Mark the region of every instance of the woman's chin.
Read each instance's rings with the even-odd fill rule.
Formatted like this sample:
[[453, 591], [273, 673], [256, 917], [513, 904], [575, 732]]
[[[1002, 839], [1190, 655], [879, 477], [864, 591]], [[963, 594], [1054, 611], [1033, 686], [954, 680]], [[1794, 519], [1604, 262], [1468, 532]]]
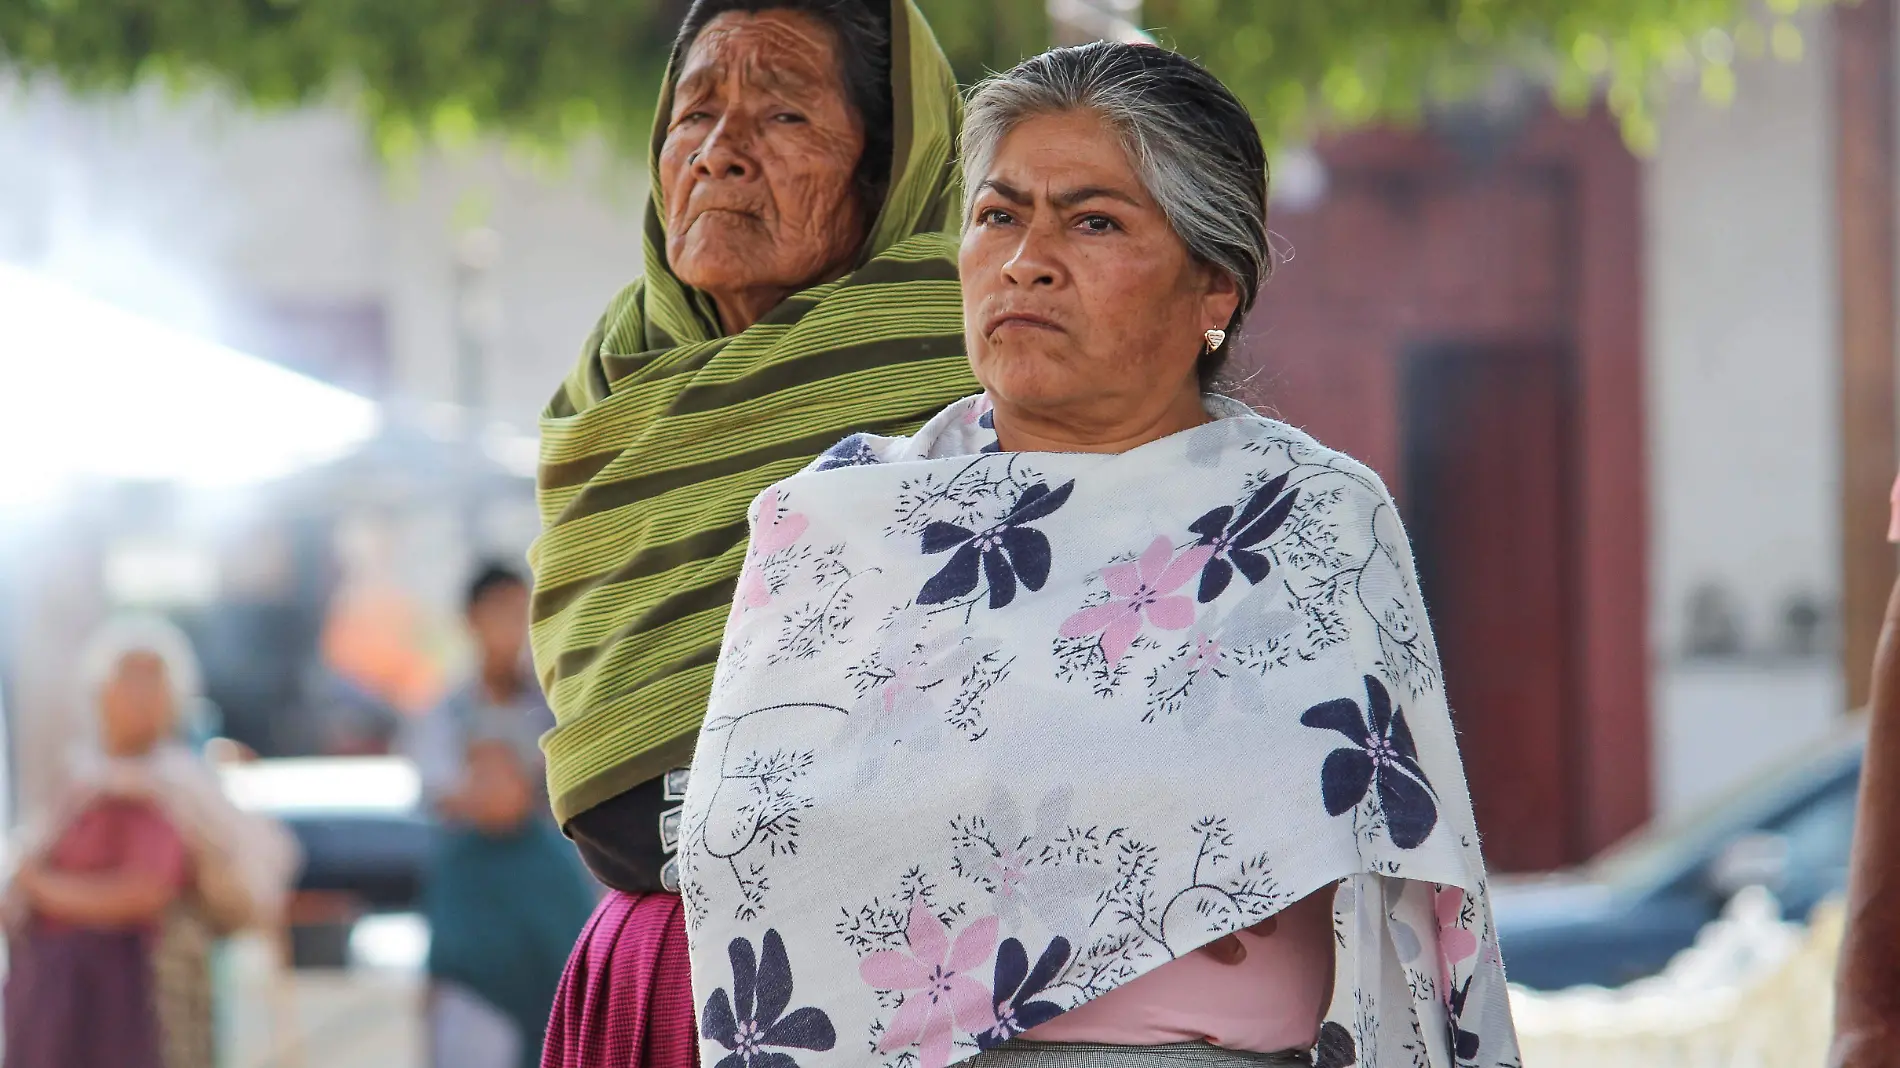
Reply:
[[[687, 235], [668, 249], [669, 265], [677, 277], [696, 288], [717, 289], [762, 284], [765, 276], [783, 274], [777, 268], [782, 257], [768, 234], [754, 222], [750, 225], [710, 222], [703, 216]], [[736, 220], [740, 216], [724, 216]]]
[[1053, 354], [1020, 353], [1007, 356], [994, 356], [976, 365], [976, 376], [992, 398], [1004, 404], [1023, 409], [1034, 410], [1071, 403], [1091, 392], [1089, 382], [1071, 374]]
[[695, 288], [711, 292], [744, 289], [761, 284], [761, 256], [747, 257], [743, 251], [729, 246], [701, 255], [683, 256], [672, 261], [675, 275], [684, 283]]

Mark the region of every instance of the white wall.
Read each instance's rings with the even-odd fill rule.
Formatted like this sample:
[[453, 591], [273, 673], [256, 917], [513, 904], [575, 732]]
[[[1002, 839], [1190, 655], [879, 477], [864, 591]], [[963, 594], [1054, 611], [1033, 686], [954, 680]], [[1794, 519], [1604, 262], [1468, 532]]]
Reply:
[[499, 305], [489, 362], [486, 404], [492, 413], [528, 430], [609, 297], [640, 271], [639, 214], [646, 188], [643, 163], [611, 161], [592, 148], [577, 149], [561, 173], [537, 175], [527, 162], [488, 147], [452, 159], [430, 154], [394, 170], [376, 158], [357, 116], [338, 108], [316, 108], [259, 116], [205, 95], [175, 101], [153, 91], [122, 100], [78, 101], [49, 86], [27, 88], [0, 81], [0, 257], [67, 277], [116, 301], [214, 336], [229, 337], [245, 305], [270, 298], [379, 304], [385, 317], [393, 388], [401, 400], [451, 400], [457, 344], [454, 280], [457, 233], [472, 210], [500, 235], [502, 255], [492, 278]]
[[396, 311], [392, 326], [403, 384], [412, 395], [445, 398], [453, 396], [455, 220], [458, 205], [481, 204], [487, 227], [499, 238], [500, 258], [490, 281], [501, 301], [493, 348], [484, 366], [489, 410], [527, 427], [572, 364], [611, 296], [641, 273], [640, 218], [646, 191], [644, 162], [613, 159], [594, 149], [581, 149], [567, 164], [562, 178], [536, 178], [529, 165], [495, 150], [452, 162], [435, 156], [393, 184], [413, 187], [413, 191], [390, 198], [391, 238], [402, 270], [388, 282]]
[[[1822, 731], [1843, 709], [1831, 627], [1839, 596], [1837, 380], [1830, 43], [1824, 17], [1803, 20], [1808, 56], [1801, 62], [1743, 61], [1736, 100], [1728, 107], [1709, 106], [1690, 85], [1675, 93], [1664, 116], [1661, 150], [1647, 168], [1647, 320], [1655, 769], [1659, 809], [1670, 811], [1706, 797]], [[1684, 655], [1691, 592], [1701, 583], [1719, 583], [1739, 606], [1746, 652], [1740, 659], [1697, 661]], [[1799, 593], [1818, 598], [1828, 620], [1822, 655], [1803, 659], [1779, 654], [1776, 627], [1785, 600]]]

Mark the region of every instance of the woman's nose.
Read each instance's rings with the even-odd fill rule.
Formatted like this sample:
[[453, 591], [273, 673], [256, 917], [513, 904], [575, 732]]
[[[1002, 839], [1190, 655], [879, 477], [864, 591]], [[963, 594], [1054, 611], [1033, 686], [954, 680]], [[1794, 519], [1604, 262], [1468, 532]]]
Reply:
[[1027, 286], [1052, 286], [1056, 284], [1061, 273], [1059, 266], [1053, 257], [1049, 255], [1038, 237], [1032, 233], [1025, 236], [1009, 259], [1003, 264], [1003, 273], [1005, 280], [1014, 285]]
[[691, 161], [699, 177], [703, 179], [714, 178], [744, 179], [756, 175], [758, 167], [748, 150], [747, 140], [728, 118], [720, 122], [692, 156]]

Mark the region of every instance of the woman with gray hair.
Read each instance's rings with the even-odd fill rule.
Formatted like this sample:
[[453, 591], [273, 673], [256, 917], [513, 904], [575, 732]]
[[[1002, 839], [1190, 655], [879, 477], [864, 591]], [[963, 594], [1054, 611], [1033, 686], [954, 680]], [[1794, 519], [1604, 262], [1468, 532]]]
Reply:
[[1246, 109], [1197, 63], [1158, 48], [1103, 43], [1045, 53], [976, 87], [962, 140], [967, 196], [960, 256], [966, 351], [984, 393], [953, 404], [912, 437], [853, 436], [755, 500], [742, 598], [730, 614], [683, 811], [682, 870], [705, 1064], [822, 1065], [1023, 1065], [1304, 1064], [1516, 1065], [1518, 1058], [1473, 818], [1408, 543], [1386, 489], [1364, 465], [1212, 391], [1228, 346], [1270, 270], [1266, 155]]
[[276, 920], [297, 869], [298, 851], [289, 833], [275, 823], [241, 812], [224, 795], [212, 770], [177, 738], [184, 714], [198, 701], [198, 665], [184, 634], [162, 618], [132, 617], [110, 622], [92, 641], [83, 661], [83, 698], [97, 716], [96, 728], [73, 754], [63, 789], [42, 818], [27, 825], [13, 844], [14, 873], [6, 892], [9, 962], [5, 993], [5, 1054], [10, 1068], [70, 1068], [108, 1064], [118, 1068], [209, 1068], [215, 1061], [209, 955], [212, 938]]

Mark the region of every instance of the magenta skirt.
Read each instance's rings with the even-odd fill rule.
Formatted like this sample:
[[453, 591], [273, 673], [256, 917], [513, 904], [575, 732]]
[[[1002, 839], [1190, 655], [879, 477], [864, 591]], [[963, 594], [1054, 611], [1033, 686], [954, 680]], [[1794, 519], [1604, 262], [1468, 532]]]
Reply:
[[561, 980], [548, 1026], [542, 1068], [697, 1068], [697, 1050], [688, 953], [681, 900], [676, 894], [656, 893], [635, 896], [612, 890], [595, 911], [576, 946]]

